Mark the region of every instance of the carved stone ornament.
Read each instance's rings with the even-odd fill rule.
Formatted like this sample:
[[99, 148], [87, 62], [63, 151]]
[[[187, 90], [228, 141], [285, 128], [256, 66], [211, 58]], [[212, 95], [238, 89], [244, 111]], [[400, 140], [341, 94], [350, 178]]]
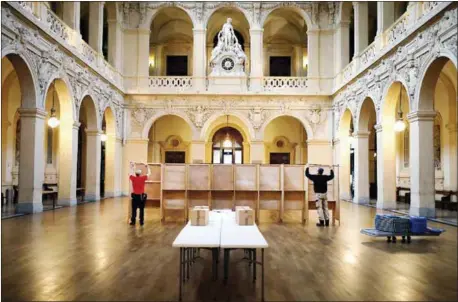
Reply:
[[313, 125], [317, 125], [321, 123], [321, 117], [322, 109], [319, 107], [315, 108], [313, 108], [309, 109], [309, 113], [310, 121], [312, 124]]
[[211, 112], [208, 107], [200, 105], [197, 106], [188, 110], [188, 113], [191, 120], [194, 124], [196, 128], [202, 128], [204, 124], [208, 118], [210, 116]]
[[154, 109], [148, 108], [137, 108], [133, 110], [132, 109], [132, 114], [133, 122], [137, 124], [139, 126], [143, 126], [154, 114]]
[[266, 112], [260, 107], [254, 107], [256, 108], [252, 108], [249, 112], [249, 120], [250, 120], [252, 124], [254, 129], [256, 130], [260, 129], [264, 122], [266, 118]]

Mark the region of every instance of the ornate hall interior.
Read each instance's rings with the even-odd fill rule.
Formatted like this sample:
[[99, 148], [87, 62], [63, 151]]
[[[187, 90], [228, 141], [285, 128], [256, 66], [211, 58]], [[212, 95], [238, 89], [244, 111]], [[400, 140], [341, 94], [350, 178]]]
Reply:
[[[450, 1], [265, 2], [261, 1], [106, 2], [85, 1], [1, 1], [1, 111], [2, 297], [7, 300], [48, 301], [75, 300], [117, 300], [160, 301], [177, 300], [179, 250], [172, 248], [172, 242], [184, 226], [193, 201], [217, 209], [253, 204], [259, 229], [267, 241], [265, 276], [262, 263], [263, 293], [268, 301], [338, 301], [342, 300], [383, 301], [457, 300], [458, 111], [457, 82], [458, 50], [458, 3]], [[260, 287], [251, 282], [249, 270], [240, 261], [244, 253], [235, 252], [229, 285], [211, 279], [211, 262], [203, 250], [201, 259], [194, 264], [192, 277], [184, 288], [184, 300], [260, 301]], [[439, 237], [409, 238], [409, 244], [391, 243], [362, 235], [360, 229], [373, 227], [375, 214], [427, 216], [429, 225], [446, 231]], [[336, 173], [328, 192], [333, 225], [317, 229], [313, 185], [303, 174], [306, 167], [321, 166]], [[148, 164], [147, 194], [144, 225], [129, 226], [132, 165]], [[208, 172], [205, 189], [191, 187], [194, 171]], [[262, 185], [263, 177], [274, 177], [278, 173], [278, 188]], [[246, 175], [253, 172], [254, 189], [243, 189]], [[231, 189], [216, 189], [216, 184], [226, 185], [225, 171], [229, 171]]]

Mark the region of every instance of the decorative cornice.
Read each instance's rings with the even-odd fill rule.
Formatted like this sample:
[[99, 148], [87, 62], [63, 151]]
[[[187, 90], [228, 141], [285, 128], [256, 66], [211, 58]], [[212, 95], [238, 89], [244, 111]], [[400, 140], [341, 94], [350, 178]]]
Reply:
[[410, 123], [422, 121], [434, 121], [434, 120], [436, 116], [437, 115], [435, 111], [415, 111], [417, 112], [412, 112], [406, 115], [409, 122]]
[[19, 108], [18, 111], [20, 115], [21, 118], [29, 118], [46, 119], [47, 115], [48, 115], [47, 112], [41, 109], [37, 108]]

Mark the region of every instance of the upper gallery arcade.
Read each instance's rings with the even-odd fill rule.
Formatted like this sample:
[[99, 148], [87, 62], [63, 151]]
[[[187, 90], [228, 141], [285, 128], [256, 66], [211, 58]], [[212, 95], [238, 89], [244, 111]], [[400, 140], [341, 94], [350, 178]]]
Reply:
[[[2, 2], [2, 190], [4, 194], [17, 191], [19, 209], [28, 212], [42, 211], [42, 184], [58, 187], [58, 204], [75, 205], [79, 189], [84, 189], [86, 197], [92, 200], [129, 193], [129, 162], [243, 163], [340, 164], [340, 196], [363, 204], [375, 198], [379, 208], [393, 208], [398, 187], [409, 187], [411, 194], [411, 212], [417, 214], [434, 215], [434, 200], [439, 191], [457, 191], [457, 77], [457, 4], [450, 2], [58, 2], [11, 2]], [[218, 43], [218, 36], [229, 17], [237, 41], [245, 56], [242, 74], [214, 75], [210, 62]], [[49, 121], [54, 117], [60, 125]]]

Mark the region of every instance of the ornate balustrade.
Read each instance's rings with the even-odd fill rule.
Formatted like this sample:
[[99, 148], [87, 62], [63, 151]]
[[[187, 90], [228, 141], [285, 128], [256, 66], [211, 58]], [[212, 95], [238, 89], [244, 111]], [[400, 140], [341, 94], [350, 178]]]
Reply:
[[360, 62], [361, 66], [366, 66], [367, 64], [372, 62], [376, 56], [377, 49], [376, 48], [376, 43], [375, 41], [369, 45], [366, 49], [361, 52], [360, 57]]
[[149, 78], [149, 85], [150, 89], [154, 89], [154, 91], [161, 92], [174, 92], [189, 91], [193, 86], [193, 78], [190, 76], [153, 76]]
[[304, 91], [307, 87], [307, 77], [263, 77], [263, 90], [266, 91], [290, 91], [300, 90]]
[[123, 83], [121, 74], [112, 67], [103, 57], [103, 56], [93, 49], [83, 40], [81, 38], [80, 34], [67, 25], [45, 5], [39, 2], [18, 1], [20, 2], [9, 1], [8, 3], [17, 10], [25, 15], [29, 20], [33, 22], [39, 27], [54, 38], [86, 63], [97, 72], [103, 76], [109, 81], [120, 89], [122, 90], [122, 83]]
[[410, 19], [409, 17], [410, 13], [408, 11], [405, 13], [394, 23], [386, 30], [384, 36], [386, 37], [385, 44], [386, 45], [394, 44], [396, 42], [403, 39], [409, 28], [412, 24], [408, 24]]

